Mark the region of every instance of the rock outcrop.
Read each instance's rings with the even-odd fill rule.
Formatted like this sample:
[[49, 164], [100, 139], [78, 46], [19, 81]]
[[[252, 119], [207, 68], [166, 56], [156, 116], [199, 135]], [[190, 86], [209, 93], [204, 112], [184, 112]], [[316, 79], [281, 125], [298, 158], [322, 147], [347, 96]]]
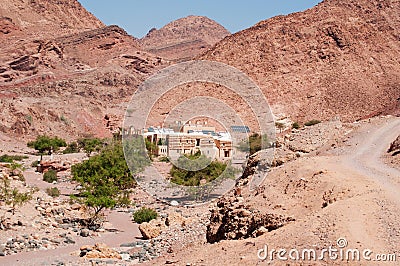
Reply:
[[243, 203], [243, 198], [239, 197], [231, 197], [229, 198], [221, 198], [217, 203], [217, 207], [211, 210], [210, 222], [207, 228], [206, 238], [208, 243], [213, 243], [224, 240], [242, 239], [252, 237], [256, 237], [270, 231], [275, 230], [283, 226], [287, 223], [294, 220], [293, 218], [286, 218], [282, 216], [273, 214], [263, 213], [255, 209], [251, 209]]
[[388, 153], [392, 153], [393, 152], [395, 154], [400, 154], [400, 134], [391, 144], [388, 150]]

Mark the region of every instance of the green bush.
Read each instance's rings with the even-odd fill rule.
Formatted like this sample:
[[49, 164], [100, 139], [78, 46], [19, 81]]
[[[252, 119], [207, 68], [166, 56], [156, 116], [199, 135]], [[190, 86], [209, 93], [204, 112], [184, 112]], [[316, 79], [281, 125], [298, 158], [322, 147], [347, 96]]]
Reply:
[[150, 158], [154, 155], [156, 154], [158, 148], [156, 144], [152, 142], [147, 139], [145, 139], [145, 144], [147, 152], [148, 150], [148, 155]]
[[77, 143], [75, 142], [71, 142], [63, 152], [63, 154], [65, 154], [78, 153], [80, 149], [79, 148]]
[[58, 180], [57, 176], [57, 172], [55, 170], [51, 169], [49, 170], [45, 173], [44, 173], [43, 177], [43, 181], [45, 181], [49, 183], [53, 183], [53, 182]]
[[39, 163], [39, 162], [40, 161], [36, 160], [31, 163], [31, 167], [37, 167]]
[[60, 192], [58, 188], [56, 187], [50, 187], [52, 188], [47, 188], [46, 191], [47, 194], [52, 197], [55, 198], [60, 196]]
[[105, 141], [98, 138], [82, 138], [84, 139], [79, 139], [77, 142], [78, 149], [83, 149], [83, 151], [87, 154], [88, 158], [90, 156], [92, 152], [99, 152], [103, 147], [105, 143]]
[[311, 120], [305, 123], [304, 125], [307, 126], [311, 126], [321, 123], [321, 121], [313, 119], [314, 120]]
[[26, 159], [29, 157], [27, 156], [13, 155], [9, 155], [5, 154], [0, 156], [0, 162], [11, 163], [13, 163], [15, 161], [20, 161], [24, 159]]
[[[32, 199], [32, 195], [38, 190], [35, 189], [31, 189], [30, 191], [26, 192], [20, 192], [17, 188], [13, 187], [11, 187], [10, 182], [8, 179], [3, 178], [0, 182], [0, 200], [11, 207], [12, 214], [14, 215], [17, 206], [20, 206]], [[3, 218], [0, 218], [0, 223], [1, 223]]]
[[142, 207], [142, 208], [135, 212], [134, 211], [133, 217], [134, 221], [139, 224], [140, 224], [144, 222], [148, 222], [152, 220], [157, 218], [157, 216], [158, 216], [156, 211], [152, 209], [144, 207]]
[[45, 152], [50, 152], [51, 150], [56, 151], [61, 147], [65, 147], [67, 146], [66, 141], [62, 139], [57, 137], [52, 138], [45, 135], [41, 136], [38, 136], [35, 141], [28, 142], [27, 145], [28, 147], [33, 148], [36, 150], [41, 154]]
[[248, 140], [247, 141], [243, 141], [239, 144], [237, 148], [241, 151], [243, 152], [247, 152], [251, 153], [248, 155], [251, 155], [263, 149], [269, 148], [269, 143], [268, 136], [266, 135], [261, 136], [261, 135], [257, 133], [252, 133], [254, 134], [250, 135]]
[[[193, 155], [187, 155], [179, 157], [177, 162], [177, 166], [173, 165], [172, 169], [169, 171], [172, 177], [171, 182], [179, 185], [190, 186], [198, 186], [201, 184], [201, 180], [205, 180], [207, 184], [208, 183], [220, 177], [225, 178], [230, 178], [234, 177], [234, 171], [229, 167], [227, 170], [227, 164], [222, 162], [216, 161], [212, 161], [204, 155], [195, 154]], [[200, 170], [189, 170], [191, 169], [202, 169]], [[188, 159], [190, 160], [186, 160], [185, 157]]]
[[292, 128], [295, 129], [299, 129], [300, 128], [300, 124], [298, 122], [294, 122], [292, 125]]

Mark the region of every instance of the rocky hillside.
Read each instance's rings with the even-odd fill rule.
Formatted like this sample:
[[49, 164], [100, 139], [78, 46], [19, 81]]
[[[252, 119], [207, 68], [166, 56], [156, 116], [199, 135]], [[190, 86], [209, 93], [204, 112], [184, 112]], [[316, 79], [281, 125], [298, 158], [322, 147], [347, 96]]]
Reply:
[[160, 58], [141, 50], [136, 39], [117, 26], [105, 26], [88, 12], [76, 1], [20, 1], [14, 0], [0, 3], [2, 14], [8, 13], [0, 20], [0, 32], [2, 39], [0, 54], [0, 106], [3, 115], [0, 119], [0, 132], [17, 136], [32, 136], [43, 133], [73, 137], [83, 134], [92, 134], [100, 136], [106, 136], [119, 127], [124, 113], [124, 103], [128, 101], [138, 84], [157, 68], [167, 63]]
[[230, 34], [225, 28], [216, 22], [206, 17], [198, 16], [190, 16], [176, 20], [170, 23], [158, 30], [154, 29], [150, 30], [148, 34], [140, 40], [141, 45], [148, 51], [168, 59], [173, 60], [181, 61], [190, 59], [205, 51], [219, 41]]
[[398, 109], [400, 90], [400, 30], [400, 0], [352, 0], [344, 2], [337, 0], [326, 0], [317, 6], [304, 12], [296, 13], [286, 16], [280, 16], [261, 22], [250, 28], [225, 38], [212, 49], [204, 54], [200, 59], [216, 60], [232, 65], [249, 74], [261, 87], [269, 101], [275, 114], [279, 117], [291, 117], [293, 121], [307, 121], [313, 119], [327, 119], [338, 116], [348, 122], [386, 112], [389, 108], [393, 112]]
[[14, 30], [20, 30], [27, 34], [43, 36], [46, 35], [50, 36], [74, 33], [87, 30], [99, 28], [105, 25], [82, 7], [78, 1], [74, 0], [65, 0], [61, 1], [55, 0], [6, 0], [0, 2], [0, 28], [5, 28], [3, 27], [8, 24], [13, 26]]

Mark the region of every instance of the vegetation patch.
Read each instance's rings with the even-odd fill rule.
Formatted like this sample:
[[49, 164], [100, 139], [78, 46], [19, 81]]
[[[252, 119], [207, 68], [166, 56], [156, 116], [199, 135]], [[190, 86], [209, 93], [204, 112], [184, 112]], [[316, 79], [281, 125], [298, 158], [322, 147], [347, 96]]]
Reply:
[[318, 120], [312, 119], [314, 120], [311, 120], [305, 123], [304, 125], [307, 126], [311, 126], [321, 123], [321, 122], [322, 121]]
[[47, 194], [52, 197], [55, 198], [60, 196], [60, 192], [58, 188], [56, 187], [50, 187], [52, 188], [47, 188], [46, 191]]
[[133, 218], [136, 223], [140, 224], [144, 222], [148, 222], [152, 220], [157, 218], [157, 216], [158, 216], [156, 211], [150, 208], [142, 207], [142, 208], [133, 213]]
[[248, 155], [251, 155], [263, 149], [270, 148], [268, 136], [264, 135], [261, 136], [261, 135], [257, 133], [253, 133], [253, 134], [249, 136], [248, 140], [240, 142], [237, 148], [238, 148], [239, 151], [245, 152], [249, 152], [250, 154]]
[[[172, 177], [171, 182], [179, 185], [190, 186], [197, 186], [205, 184], [210, 182], [220, 177], [223, 178], [233, 178], [235, 173], [234, 169], [223, 162], [217, 161], [212, 161], [204, 155], [200, 155], [196, 153], [197, 154], [191, 155], [185, 155], [178, 158], [177, 166], [173, 165], [172, 169], [169, 171]], [[201, 170], [193, 171], [187, 169], [198, 169], [202, 168]], [[203, 169], [202, 166], [206, 166]]]
[[27, 159], [28, 157], [29, 156], [12, 155], [5, 154], [0, 156], [0, 162], [11, 163], [13, 163], [15, 161], [22, 161], [23, 159]]
[[33, 148], [39, 152], [39, 154], [51, 153], [51, 151], [55, 152], [55, 151], [59, 150], [60, 147], [66, 147], [67, 145], [66, 141], [63, 139], [56, 137], [51, 137], [44, 135], [40, 136], [38, 136], [35, 141], [28, 142], [27, 146], [31, 148]]
[[58, 180], [57, 176], [57, 172], [55, 170], [51, 169], [48, 170], [48, 171], [44, 173], [43, 177], [43, 181], [45, 181], [49, 183], [53, 183], [53, 182]]
[[299, 129], [301, 127], [299, 123], [298, 122], [294, 122], [292, 125], [292, 128], [295, 129]]
[[79, 194], [71, 196], [73, 200], [78, 201], [88, 207], [92, 211], [89, 224], [93, 224], [97, 222], [100, 214], [102, 210], [118, 206], [129, 205], [130, 203], [129, 197], [130, 189], [134, 187], [136, 183], [125, 160], [122, 144], [120, 141], [115, 141], [103, 148], [99, 154], [91, 157], [87, 160], [72, 166], [73, 180], [77, 181], [82, 187]]

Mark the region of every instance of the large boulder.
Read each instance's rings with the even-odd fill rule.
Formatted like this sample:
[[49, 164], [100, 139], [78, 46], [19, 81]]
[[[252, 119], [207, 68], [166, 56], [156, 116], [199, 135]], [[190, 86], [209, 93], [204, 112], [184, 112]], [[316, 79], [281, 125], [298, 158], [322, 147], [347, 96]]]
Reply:
[[162, 231], [165, 227], [165, 222], [164, 222], [159, 219], [154, 219], [156, 220], [151, 220], [150, 222], [146, 222], [142, 223], [139, 225], [139, 229], [144, 239], [151, 239], [156, 237], [160, 235]]
[[93, 246], [85, 245], [80, 248], [80, 255], [81, 257], [90, 258], [108, 258], [121, 259], [121, 255], [116, 251], [113, 249], [109, 248], [106, 244], [102, 243], [97, 243]]
[[279, 215], [269, 214], [268, 213], [264, 214], [257, 210], [251, 209], [243, 203], [242, 197], [231, 197], [229, 198], [221, 198], [217, 203], [217, 207], [211, 210], [210, 222], [207, 227], [206, 238], [209, 243], [214, 243], [223, 240], [228, 240], [243, 239], [251, 237], [256, 237], [265, 233], [279, 228], [289, 222], [295, 220], [289, 217], [287, 218]]

